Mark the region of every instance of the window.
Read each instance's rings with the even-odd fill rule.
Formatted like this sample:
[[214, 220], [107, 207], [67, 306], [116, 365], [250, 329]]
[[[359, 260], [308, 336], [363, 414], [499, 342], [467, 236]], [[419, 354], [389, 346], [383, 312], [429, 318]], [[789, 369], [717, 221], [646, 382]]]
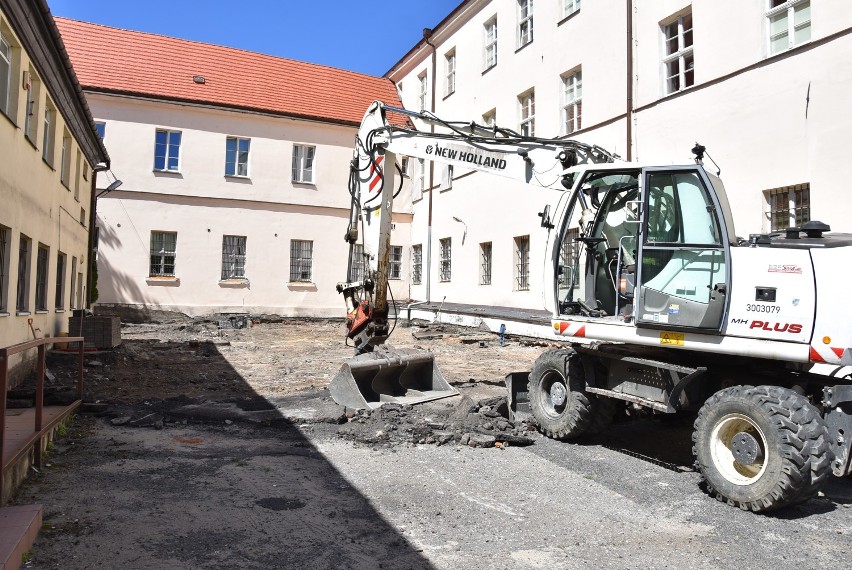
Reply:
[[533, 0], [518, 0], [518, 48], [523, 47], [533, 41]]
[[[44, 121], [43, 144], [43, 158], [49, 165], [53, 166], [54, 160], [54, 152], [56, 124], [56, 110], [49, 98], [45, 102]], [[63, 151], [65, 142], [63, 139]], [[70, 144], [70, 136], [69, 138], [69, 146]], [[60, 177], [62, 178], [62, 173]]]
[[582, 75], [581, 71], [577, 71], [568, 75], [562, 77], [562, 97], [563, 101], [562, 110], [562, 134], [569, 134], [581, 129], [582, 99]]
[[440, 249], [440, 282], [449, 282], [451, 279], [451, 238], [439, 239]]
[[390, 246], [389, 272], [388, 279], [400, 280], [402, 275], [402, 262], [403, 250], [402, 246]]
[[103, 122], [95, 122], [96, 131], [97, 131], [99, 137], [103, 140], [105, 136], [105, 132], [106, 124]]
[[226, 176], [231, 176], [248, 177], [248, 162], [250, 143], [250, 139], [246, 138], [231, 137], [227, 137], [226, 142], [226, 167], [225, 172]]
[[401, 156], [400, 161], [400, 169], [402, 173], [402, 176], [407, 177], [409, 172], [409, 156]]
[[455, 48], [445, 55], [445, 96], [449, 96], [455, 92], [456, 66], [456, 55]]
[[17, 287], [16, 308], [17, 312], [27, 312], [29, 309], [30, 261], [31, 243], [30, 239], [21, 234], [19, 244]]
[[152, 231], [151, 235], [149, 276], [175, 276], [176, 241], [177, 234], [174, 232], [168, 232]]
[[494, 127], [496, 124], [496, 109], [492, 109], [492, 110], [482, 115], [483, 124], [487, 127]]
[[312, 278], [312, 257], [313, 241], [291, 240], [290, 255], [290, 282], [311, 282]]
[[12, 87], [12, 49], [9, 42], [0, 30], [0, 111], [10, 116], [11, 107]]
[[422, 245], [418, 244], [412, 246], [412, 284], [416, 285], [420, 285], [422, 281]]
[[222, 256], [222, 267], [221, 280], [236, 279], [245, 279], [246, 243], [246, 236], [233, 236], [223, 235]]
[[60, 310], [65, 308], [64, 300], [65, 296], [65, 286], [66, 256], [60, 251], [57, 256], [56, 282], [55, 285], [55, 309]]
[[580, 10], [581, 0], [562, 0], [562, 17], [565, 18], [571, 15]]
[[359, 282], [363, 281], [365, 277], [366, 259], [365, 260], [363, 245], [359, 244], [353, 244], [351, 250], [351, 255], [349, 269], [349, 276], [348, 280], [351, 282]]
[[84, 181], [88, 181], [89, 179], [89, 167], [88, 163], [84, 161], [83, 164], [83, 172], [82, 176]]
[[179, 166], [180, 148], [182, 136], [182, 132], [160, 129], [156, 129], [155, 136], [154, 170], [161, 171], [170, 171], [175, 172], [179, 171]]
[[77, 265], [77, 257], [72, 257], [71, 269], [70, 278], [70, 290], [69, 305], [72, 309], [77, 307], [75, 301], [76, 287], [75, 276]]
[[420, 199], [425, 188], [425, 159], [417, 158], [415, 164], [414, 173], [412, 179], [412, 183], [413, 199], [415, 200]]
[[492, 242], [485, 242], [480, 244], [480, 270], [479, 281], [480, 285], [491, 285], [492, 275]]
[[448, 190], [452, 189], [453, 177], [453, 165], [441, 165], [441, 190]]
[[663, 63], [665, 74], [665, 93], [670, 94], [694, 85], [693, 29], [692, 14], [688, 13], [663, 26], [664, 46], [664, 55]]
[[38, 104], [39, 98], [40, 84], [31, 67], [27, 74], [28, 78], [26, 82], [30, 85], [27, 90], [24, 131], [25, 136], [34, 144], [36, 144], [37, 136], [37, 124], [39, 111]]
[[520, 131], [521, 135], [530, 137], [535, 136], [535, 99], [534, 90], [523, 95], [519, 96], [518, 100], [520, 108]]
[[529, 291], [529, 236], [514, 237], [515, 261], [515, 291]]
[[78, 271], [77, 276], [76, 303], [76, 308], [83, 308], [83, 292], [84, 288], [83, 285], [83, 273]]
[[495, 17], [484, 24], [484, 69], [487, 70], [497, 65], [497, 19]]
[[81, 207], [80, 212], [80, 216], [79, 220], [81, 225], [84, 226], [86, 225], [86, 213], [85, 208]]
[[37, 311], [47, 311], [47, 292], [48, 274], [49, 252], [48, 248], [42, 244], [39, 244], [37, 252], [36, 275], [35, 307]]
[[771, 224], [770, 231], [778, 231], [793, 227], [799, 227], [810, 220], [810, 195], [809, 182], [770, 190], [765, 193], [769, 207], [769, 219]]
[[71, 146], [72, 140], [69, 132], [64, 128], [63, 134], [61, 151], [60, 172], [60, 181], [68, 188], [70, 183], [71, 161]]
[[76, 152], [76, 167], [74, 181], [74, 196], [75, 200], [79, 201], [79, 196], [81, 179], [81, 175], [88, 177], [86, 172], [81, 171], [82, 165], [82, 154], [79, 148]]
[[419, 96], [419, 110], [427, 110], [428, 94], [428, 79], [426, 71], [424, 71], [418, 76]]
[[0, 227], [0, 313], [6, 313], [8, 310], [7, 302], [8, 298], [9, 260], [10, 254], [10, 228]]
[[314, 170], [313, 166], [315, 154], [315, 146], [294, 145], [293, 150], [292, 181], [302, 183], [314, 183]]
[[809, 41], [811, 37], [811, 25], [810, 0], [769, 0], [769, 9], [766, 14], [769, 22], [769, 52], [771, 56]]

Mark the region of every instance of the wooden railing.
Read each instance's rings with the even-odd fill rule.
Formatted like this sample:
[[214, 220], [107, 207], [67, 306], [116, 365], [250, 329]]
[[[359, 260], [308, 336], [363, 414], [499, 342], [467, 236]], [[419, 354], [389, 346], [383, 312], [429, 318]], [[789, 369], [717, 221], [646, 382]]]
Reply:
[[10, 356], [28, 351], [37, 348], [36, 379], [34, 437], [36, 443], [34, 447], [34, 462], [40, 469], [41, 465], [41, 443], [44, 429], [43, 425], [44, 389], [46, 348], [48, 344], [74, 342], [79, 342], [78, 358], [77, 401], [82, 400], [83, 392], [84, 337], [57, 337], [38, 339], [21, 343], [4, 348], [0, 348], [0, 505], [5, 503], [4, 491], [6, 430], [6, 410]]

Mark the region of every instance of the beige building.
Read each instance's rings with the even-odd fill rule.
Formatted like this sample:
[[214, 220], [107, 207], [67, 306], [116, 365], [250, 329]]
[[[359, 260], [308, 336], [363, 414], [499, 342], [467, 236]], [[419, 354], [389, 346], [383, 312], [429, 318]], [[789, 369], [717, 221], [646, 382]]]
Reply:
[[71, 310], [87, 306], [91, 216], [93, 208], [92, 188], [98, 171], [109, 166], [109, 157], [97, 135], [90, 112], [54, 22], [44, 1], [0, 0], [0, 179], [0, 346], [7, 346], [43, 336], [55, 336], [67, 329]]
[[[58, 18], [59, 27], [113, 160], [113, 170], [124, 185], [99, 199], [99, 304], [178, 311], [193, 315], [236, 313], [324, 316], [343, 316], [344, 303], [334, 286], [347, 278], [348, 246], [344, 240], [349, 214], [348, 168], [358, 125], [370, 101], [381, 98], [399, 106], [394, 86], [386, 79], [230, 48]], [[411, 207], [406, 194], [397, 199], [394, 267], [391, 273], [394, 296], [408, 299], [408, 268]]]
[[[843, 0], [666, 0], [657, 2], [634, 0], [465, 0], [385, 74], [396, 84], [406, 109], [429, 109], [445, 120], [473, 120], [543, 137], [567, 136], [598, 145], [638, 162], [690, 163], [693, 144], [700, 141], [719, 168], [731, 199], [738, 235], [773, 231], [814, 218], [827, 223], [836, 231], [849, 231], [852, 205], [841, 182], [845, 177], [847, 140], [852, 124], [848, 108], [852, 83], [852, 11]], [[536, 215], [546, 203], [555, 204], [561, 195], [468, 172], [425, 167], [413, 174], [414, 218], [411, 247], [417, 253], [412, 298], [540, 309], [546, 236]]]

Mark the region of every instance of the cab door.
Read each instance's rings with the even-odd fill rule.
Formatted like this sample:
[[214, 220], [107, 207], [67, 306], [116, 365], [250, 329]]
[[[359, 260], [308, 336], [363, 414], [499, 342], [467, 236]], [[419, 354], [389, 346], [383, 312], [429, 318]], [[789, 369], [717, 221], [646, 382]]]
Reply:
[[691, 330], [719, 334], [727, 310], [730, 279], [729, 243], [720, 206], [703, 167], [649, 168], [643, 170], [643, 201], [637, 281], [639, 285], [635, 311], [636, 326], [679, 330]]

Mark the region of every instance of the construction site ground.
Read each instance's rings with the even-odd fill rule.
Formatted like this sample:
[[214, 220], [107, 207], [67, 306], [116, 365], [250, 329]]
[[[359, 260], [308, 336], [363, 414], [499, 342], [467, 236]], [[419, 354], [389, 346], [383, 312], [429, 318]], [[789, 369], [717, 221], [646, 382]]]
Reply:
[[[220, 328], [220, 322], [175, 317], [156, 323], [123, 325], [121, 347], [86, 356], [87, 406], [49, 453], [44, 467], [22, 486], [12, 503], [45, 505], [43, 528], [25, 566], [29, 568], [334, 568], [546, 569], [567, 568], [826, 568], [847, 563], [852, 525], [852, 481], [833, 479], [818, 498], [774, 515], [754, 515], [717, 502], [699, 490], [699, 475], [692, 469], [690, 418], [650, 417], [617, 423], [602, 436], [565, 444], [539, 436], [531, 424], [506, 419], [502, 380], [507, 373], [527, 369], [548, 346], [539, 341], [509, 338], [503, 347], [493, 333], [441, 325], [396, 327], [392, 344], [431, 350], [445, 377], [461, 395], [413, 406], [386, 406], [374, 412], [354, 412], [335, 405], [325, 388], [353, 349], [344, 347], [342, 322], [302, 320], [262, 321], [243, 329]], [[52, 353], [49, 364], [56, 393], [73, 378], [74, 358]]]

